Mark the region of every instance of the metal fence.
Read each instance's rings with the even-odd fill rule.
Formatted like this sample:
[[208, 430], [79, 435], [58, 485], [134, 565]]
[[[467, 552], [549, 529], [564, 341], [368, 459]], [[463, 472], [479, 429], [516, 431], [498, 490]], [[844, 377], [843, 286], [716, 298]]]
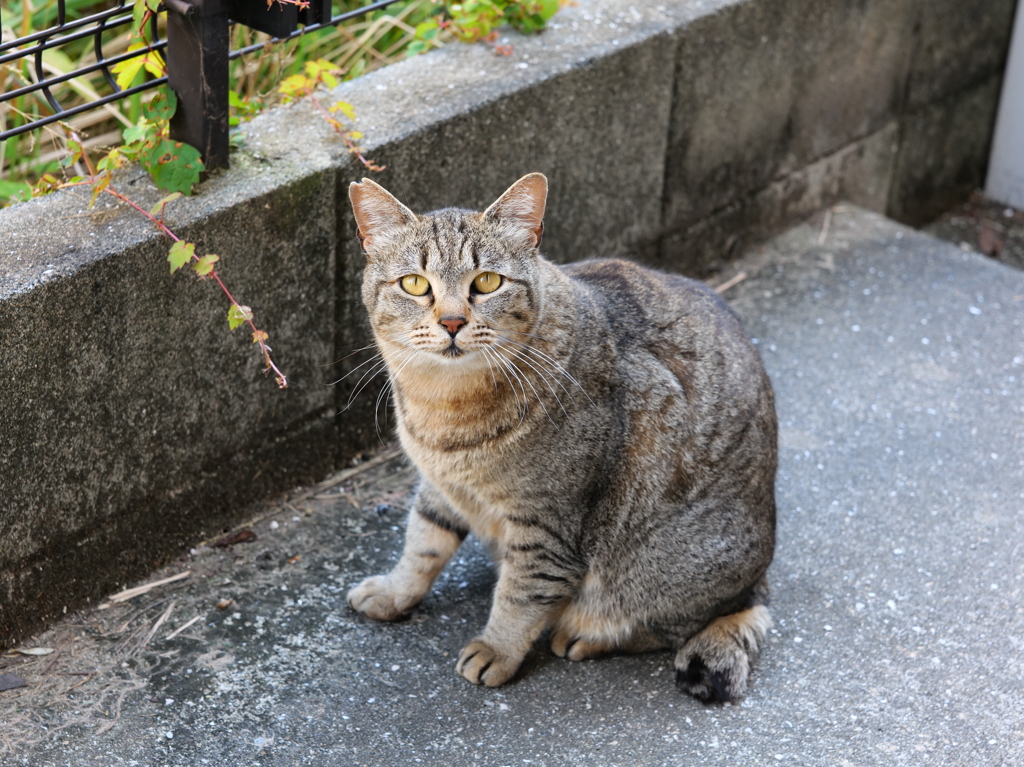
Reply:
[[[171, 137], [199, 148], [208, 169], [227, 167], [229, 148], [229, 60], [264, 48], [265, 42], [230, 51], [229, 27], [240, 23], [271, 36], [277, 41], [289, 39], [382, 9], [401, 0], [382, 0], [332, 17], [330, 0], [313, 0], [301, 3], [258, 0], [163, 0], [159, 10], [166, 11], [166, 39], [160, 39], [156, 15], [150, 19], [149, 47], [107, 57], [103, 50], [113, 31], [129, 32], [133, 19], [133, 2], [118, 0], [115, 7], [68, 21], [67, 0], [57, 0], [56, 25], [13, 40], [0, 39], [0, 66], [30, 62], [31, 82], [0, 95], [0, 105], [28, 96], [45, 99], [45, 112], [14, 128], [0, 132], [1, 141], [168, 83], [178, 96], [178, 108], [171, 122]], [[133, 87], [122, 89], [111, 69], [121, 62], [146, 55], [150, 51], [159, 51], [166, 59], [168, 76], [155, 78]], [[47, 75], [43, 54], [91, 36], [96, 60], [71, 71]], [[55, 94], [55, 86], [100, 71], [111, 92], [104, 96], [65, 108]]]

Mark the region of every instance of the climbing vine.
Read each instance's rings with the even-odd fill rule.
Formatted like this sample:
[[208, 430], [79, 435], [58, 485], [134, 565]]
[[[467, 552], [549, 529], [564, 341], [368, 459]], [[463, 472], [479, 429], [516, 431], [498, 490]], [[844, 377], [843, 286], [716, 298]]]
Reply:
[[[123, 145], [109, 149], [95, 164], [84, 149], [81, 137], [65, 122], [67, 154], [59, 164], [66, 169], [79, 168], [79, 175], [61, 177], [44, 172], [36, 184], [11, 198], [20, 201], [68, 188], [85, 187], [91, 188], [90, 209], [103, 193], [111, 196], [149, 220], [172, 243], [166, 256], [171, 274], [187, 268], [199, 279], [214, 281], [230, 302], [226, 320], [231, 331], [247, 324], [263, 359], [265, 375], [272, 375], [280, 388], [288, 387], [287, 378], [270, 357], [269, 334], [256, 326], [252, 309], [238, 302], [225, 284], [217, 268], [221, 256], [211, 253], [198, 253], [196, 244], [182, 239], [166, 225], [164, 215], [167, 204], [191, 193], [205, 169], [198, 149], [170, 137], [169, 123], [177, 108], [176, 94], [168, 88], [159, 88], [143, 109], [138, 123], [122, 131]], [[439, 35], [443, 30], [466, 42], [489, 41], [499, 54], [508, 55], [510, 48], [497, 45], [497, 27], [505, 22], [524, 32], [539, 32], [559, 8], [559, 0], [437, 0], [443, 12], [416, 27], [416, 38], [408, 48], [411, 55], [442, 44]], [[351, 104], [340, 100], [326, 106], [316, 94], [323, 85], [330, 90], [339, 84], [343, 71], [328, 60], [305, 61], [302, 72], [283, 79], [277, 89], [284, 105], [306, 100], [342, 139], [348, 150], [371, 172], [385, 169], [366, 157], [358, 142], [363, 135], [352, 127], [356, 115]], [[159, 12], [160, 0], [134, 0], [132, 38], [127, 51], [146, 51], [111, 68], [120, 89], [130, 89], [143, 71], [157, 78], [167, 75], [166, 63], [147, 38], [152, 17]], [[148, 210], [121, 192], [114, 183], [115, 171], [135, 161], [149, 174], [158, 188], [170, 193]], [[232, 92], [235, 115], [249, 117], [259, 109]], [[307, 0], [268, 0], [305, 7]]]

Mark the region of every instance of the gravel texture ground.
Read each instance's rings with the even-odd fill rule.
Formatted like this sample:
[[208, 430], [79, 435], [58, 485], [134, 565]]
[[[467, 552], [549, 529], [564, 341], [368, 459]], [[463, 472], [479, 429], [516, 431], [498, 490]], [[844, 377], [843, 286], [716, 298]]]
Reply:
[[987, 198], [983, 193], [977, 192], [969, 200], [923, 228], [925, 232], [958, 245], [965, 250], [982, 253], [1000, 262], [1018, 269], [1024, 269], [1024, 212]]

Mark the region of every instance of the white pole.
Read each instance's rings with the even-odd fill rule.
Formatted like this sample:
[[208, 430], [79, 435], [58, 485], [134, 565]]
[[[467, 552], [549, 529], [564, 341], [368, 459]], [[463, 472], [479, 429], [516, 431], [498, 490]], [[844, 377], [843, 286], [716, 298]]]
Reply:
[[1016, 15], [1009, 56], [1004, 77], [986, 184], [986, 195], [998, 202], [1024, 210], [1024, 3], [1019, 3]]

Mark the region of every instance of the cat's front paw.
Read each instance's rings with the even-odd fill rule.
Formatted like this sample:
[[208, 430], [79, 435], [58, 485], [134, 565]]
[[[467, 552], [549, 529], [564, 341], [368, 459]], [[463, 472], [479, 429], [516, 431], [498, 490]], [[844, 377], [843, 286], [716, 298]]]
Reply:
[[373, 576], [364, 580], [348, 592], [347, 601], [352, 608], [374, 620], [392, 621], [404, 616], [421, 601], [421, 595], [410, 593], [397, 587], [389, 576]]
[[480, 639], [471, 642], [463, 649], [456, 667], [459, 674], [474, 684], [483, 684], [490, 687], [497, 687], [512, 678], [521, 664], [522, 658], [504, 655]]

